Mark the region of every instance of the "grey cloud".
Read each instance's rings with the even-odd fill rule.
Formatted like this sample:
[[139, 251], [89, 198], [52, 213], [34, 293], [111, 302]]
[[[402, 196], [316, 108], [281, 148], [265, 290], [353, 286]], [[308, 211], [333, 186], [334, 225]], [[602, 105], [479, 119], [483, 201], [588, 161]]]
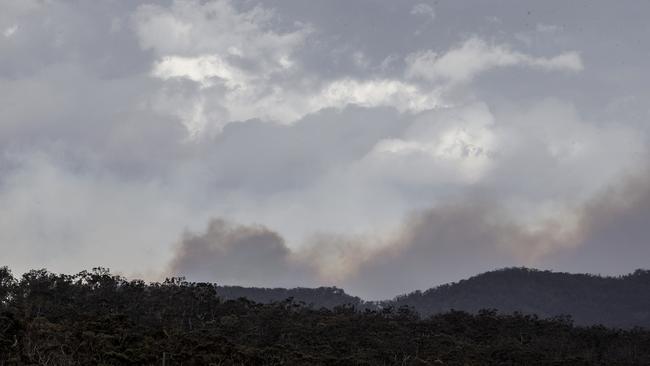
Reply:
[[[181, 141], [187, 132], [176, 120], [144, 110], [139, 106], [146, 101], [143, 96], [152, 85], [148, 79], [136, 78], [104, 81], [63, 66], [43, 72], [38, 80], [3, 81], [6, 88], [0, 88], [0, 107], [3, 111], [3, 121], [0, 125], [0, 141], [4, 156], [0, 156], [0, 165], [5, 154], [22, 155], [40, 152], [62, 157], [81, 169], [88, 167], [100, 168], [132, 175], [139, 171], [144, 176], [167, 169], [169, 162], [183, 156], [182, 151], [186, 150]], [[31, 107], [32, 100], [38, 103], [38, 108]], [[68, 88], [69, 83], [77, 84], [77, 88]]]
[[343, 166], [362, 157], [369, 152], [377, 141], [398, 133], [408, 124], [393, 108], [369, 108], [350, 107], [342, 110], [327, 109], [306, 117], [297, 123], [290, 126], [284, 126], [255, 121], [249, 121], [227, 125], [220, 137], [206, 141], [206, 156], [210, 156], [208, 166], [213, 173], [212, 183], [217, 187], [225, 189], [245, 189], [253, 193], [275, 193], [287, 190], [303, 189], [307, 186], [312, 185], [325, 174], [336, 166]]
[[[146, 53], [140, 52], [136, 37], [130, 31], [128, 15], [137, 7], [137, 2], [103, 2], [87, 3], [55, 1], [51, 2], [4, 0], [3, 12], [8, 9], [4, 19], [0, 19], [0, 27], [14, 25], [18, 28], [9, 39], [0, 39], [0, 76], [10, 78], [26, 77], [52, 65], [72, 63], [88, 72], [107, 79], [132, 76], [146, 71], [152, 58]], [[22, 6], [17, 3], [30, 4], [32, 6]]]
[[[220, 2], [237, 10], [223, 14], [237, 16], [256, 7], [263, 18], [252, 33], [242, 30], [233, 44], [270, 37], [273, 42], [248, 58], [232, 54], [223, 58], [253, 79], [251, 93], [232, 109], [245, 117], [228, 118], [223, 89], [178, 76], [154, 77], [154, 68], [168, 52], [144, 43], [137, 27], [143, 8], [171, 12], [174, 1], [95, 2], [0, 0], [0, 248], [17, 271], [44, 266], [63, 272], [103, 264], [124, 272], [159, 272], [172, 252], [171, 246], [185, 226], [190, 233], [182, 268], [190, 273], [195, 259], [204, 279], [279, 285], [292, 273], [308, 284], [330, 280], [367, 296], [390, 296], [416, 287], [422, 288], [502, 265], [533, 263], [567, 270], [624, 271], [644, 266], [648, 195], [639, 183], [631, 200], [594, 199], [603, 186], [624, 184], [623, 172], [647, 166], [649, 104], [646, 41], [650, 36], [646, 16], [649, 4], [640, 1], [617, 7], [608, 2], [579, 3], [506, 1], [489, 3], [368, 0], [313, 2], [290, 0]], [[579, 73], [530, 72], [527, 68], [503, 68], [472, 78], [472, 83], [444, 93], [444, 109], [421, 101], [420, 81], [404, 80], [407, 55], [430, 49], [440, 55], [474, 37], [541, 60], [568, 52], [579, 52], [585, 68]], [[192, 37], [206, 43], [181, 45], [171, 50], [189, 57], [225, 51], [210, 45], [215, 27], [199, 9], [180, 18], [189, 24], [203, 24]], [[230, 257], [223, 267], [249, 260], [261, 268], [249, 275], [234, 267], [232, 277], [211, 268], [208, 261], [221, 262]], [[217, 127], [190, 139], [182, 121], [195, 117]], [[259, 222], [274, 230], [223, 223], [200, 234], [209, 217], [225, 217], [241, 223]], [[466, 152], [487, 150], [477, 175], [458, 180], [459, 172], [477, 169]], [[420, 2], [434, 7], [436, 20], [410, 14]], [[476, 114], [463, 113], [478, 104], [490, 123], [473, 123]], [[294, 65], [285, 71], [276, 62], [280, 53], [290, 54]], [[337, 80], [346, 80], [333, 95], [318, 91]], [[207, 70], [207, 83], [219, 84], [221, 71]], [[567, 229], [547, 219], [581, 219]], [[538, 24], [556, 25], [561, 32], [537, 32]], [[251, 252], [263, 247], [269, 262]], [[206, 1], [183, 2], [197, 9]], [[280, 125], [267, 116], [286, 117]], [[284, 40], [297, 32], [305, 39]], [[400, 226], [406, 212], [415, 212]]]

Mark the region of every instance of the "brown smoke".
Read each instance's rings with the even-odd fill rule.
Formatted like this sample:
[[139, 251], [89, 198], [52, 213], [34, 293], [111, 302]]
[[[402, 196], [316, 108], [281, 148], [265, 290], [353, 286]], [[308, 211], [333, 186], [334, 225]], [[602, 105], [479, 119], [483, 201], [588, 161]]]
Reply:
[[300, 285], [305, 286], [338, 285], [357, 295], [371, 299], [385, 298], [416, 289], [424, 289], [447, 282], [456, 281], [480, 272], [500, 267], [526, 265], [570, 271], [584, 271], [607, 274], [626, 273], [636, 268], [650, 267], [650, 180], [644, 176], [634, 178], [600, 193], [582, 205], [572, 209], [569, 222], [556, 218], [537, 223], [532, 228], [523, 224], [497, 202], [487, 199], [475, 198], [410, 214], [395, 233], [388, 237], [356, 237], [326, 234], [314, 235], [310, 243], [295, 253], [288, 249], [280, 235], [261, 226], [241, 226], [218, 220], [212, 221], [203, 235], [186, 233], [171, 264], [171, 273], [189, 275], [191, 279], [217, 281], [221, 283], [274, 286]]

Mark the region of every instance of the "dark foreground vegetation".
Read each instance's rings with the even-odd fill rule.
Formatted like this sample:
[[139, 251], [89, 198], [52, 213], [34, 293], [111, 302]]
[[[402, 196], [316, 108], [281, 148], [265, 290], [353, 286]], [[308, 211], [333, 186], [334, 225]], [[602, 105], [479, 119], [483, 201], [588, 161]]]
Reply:
[[0, 268], [0, 365], [490, 365], [650, 365], [650, 332], [641, 329], [615, 330], [600, 326], [576, 327], [565, 317], [541, 320], [531, 315], [499, 315], [494, 311], [484, 310], [475, 315], [454, 311], [422, 319], [406, 308], [388, 308], [359, 311], [350, 306], [317, 309], [289, 300], [268, 304], [255, 303], [244, 299], [223, 301], [217, 295], [217, 287], [211, 284], [189, 283], [176, 279], [150, 284], [139, 281], [129, 281], [100, 269], [73, 275], [56, 275], [43, 270], [30, 272], [15, 280], [6, 268]]

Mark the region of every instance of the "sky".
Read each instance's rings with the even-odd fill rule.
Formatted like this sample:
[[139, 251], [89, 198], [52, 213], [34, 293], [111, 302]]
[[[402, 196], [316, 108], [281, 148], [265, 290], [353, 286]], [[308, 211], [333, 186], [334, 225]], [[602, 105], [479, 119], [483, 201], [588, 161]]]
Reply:
[[157, 281], [173, 275], [191, 280], [250, 286], [337, 286], [366, 299], [381, 299], [454, 281], [499, 267], [525, 266], [562, 271], [616, 275], [650, 267], [650, 44], [650, 4], [646, 1], [519, 1], [267, 0], [164, 0], [158, 1], [0, 0], [0, 262], [19, 274], [38, 267], [69, 274], [101, 265], [128, 277]]

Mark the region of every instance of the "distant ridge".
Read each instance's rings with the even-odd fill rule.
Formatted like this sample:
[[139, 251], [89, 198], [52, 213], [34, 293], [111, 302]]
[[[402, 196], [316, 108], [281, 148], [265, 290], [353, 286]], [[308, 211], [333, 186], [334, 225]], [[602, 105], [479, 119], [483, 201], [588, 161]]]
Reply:
[[604, 277], [596, 275], [563, 273], [524, 268], [506, 268], [481, 274], [455, 283], [444, 285], [424, 291], [418, 291], [400, 296], [389, 302], [395, 306], [411, 306], [424, 316], [453, 309], [474, 312], [484, 308], [496, 309], [503, 313], [521, 312], [546, 317], [562, 315], [570, 315], [577, 324], [585, 325], [600, 324], [616, 327], [650, 326], [650, 270], [639, 270], [627, 275], [616, 277]]
[[376, 303], [367, 302], [358, 297], [353, 296], [346, 293], [341, 289], [336, 287], [300, 288], [268, 288], [252, 287], [230, 286], [219, 286], [215, 288], [218, 296], [227, 300], [235, 300], [241, 298], [245, 298], [254, 302], [265, 303], [280, 302], [290, 298], [296, 302], [301, 302], [308, 306], [315, 308], [319, 308], [324, 307], [330, 309], [339, 306], [351, 305], [359, 309], [368, 307], [377, 308]]
[[347, 294], [343, 290], [333, 287], [283, 289], [279, 288], [250, 288], [235, 286], [217, 286], [217, 294], [225, 299], [247, 298], [252, 301], [265, 303], [281, 301], [290, 298], [314, 307], [332, 308], [336, 306], [351, 305], [361, 309], [372, 309], [391, 306], [398, 308], [404, 306], [411, 307], [424, 317], [453, 309], [476, 313], [482, 309], [495, 309], [504, 314], [518, 312], [537, 315], [543, 318], [568, 315], [579, 325], [590, 325], [601, 324], [606, 326], [627, 328], [638, 326], [650, 328], [650, 270], [639, 270], [627, 275], [616, 277], [605, 277], [597, 275], [564, 273], [525, 268], [505, 268], [480, 274], [458, 282], [443, 285], [423, 291], [418, 291], [398, 296], [394, 299], [377, 302], [367, 302], [357, 297]]

